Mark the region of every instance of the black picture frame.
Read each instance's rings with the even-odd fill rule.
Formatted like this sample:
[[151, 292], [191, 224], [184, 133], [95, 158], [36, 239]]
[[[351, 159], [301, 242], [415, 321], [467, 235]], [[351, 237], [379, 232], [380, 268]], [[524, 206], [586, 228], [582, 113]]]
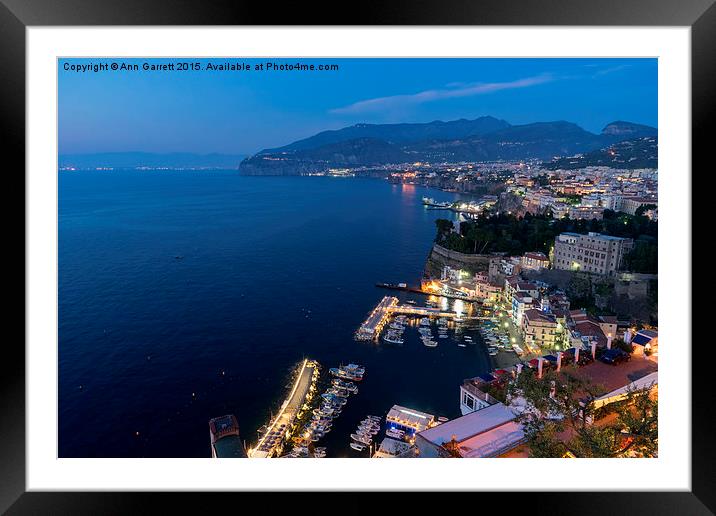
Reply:
[[[144, 0], [0, 0], [0, 53], [2, 76], [0, 83], [0, 116], [4, 120], [0, 134], [6, 163], [15, 164], [5, 169], [4, 181], [16, 181], [15, 188], [7, 188], [8, 195], [24, 201], [24, 181], [18, 172], [25, 169], [25, 31], [28, 26], [153, 25], [436, 25], [686, 26], [691, 27], [692, 117], [692, 169], [707, 171], [714, 166], [708, 161], [712, 152], [708, 129], [716, 114], [716, 0], [487, 0], [397, 1], [375, 5], [359, 4], [345, 11], [349, 4], [310, 5], [300, 2], [279, 7], [270, 2], [165, 0], [148, 3]], [[2, 351], [0, 379], [0, 511], [9, 514], [87, 514], [156, 512], [151, 505], [199, 510], [203, 515], [222, 503], [239, 503], [234, 495], [205, 494], [191, 500], [186, 494], [25, 492], [25, 362], [24, 325], [18, 338], [6, 337]], [[692, 387], [692, 492], [546, 493], [480, 493], [483, 508], [487, 497], [505, 509], [521, 507], [525, 510], [557, 514], [711, 514], [716, 508], [713, 467], [716, 463], [710, 425], [710, 407], [714, 407], [714, 388], [707, 385], [709, 360], [693, 360], [690, 382]], [[25, 271], [24, 225], [22, 230], [23, 252], [8, 246], [5, 253]], [[691, 297], [693, 320], [707, 320], [704, 305], [697, 305]], [[24, 310], [24, 292], [20, 302], [9, 296], [16, 311]], [[17, 220], [20, 206], [10, 211], [5, 220]], [[255, 502], [243, 494], [240, 503], [249, 509]], [[599, 488], [594, 479], [585, 479], [585, 489]], [[7, 319], [18, 325], [22, 315]], [[680, 345], [690, 346], [691, 335]]]

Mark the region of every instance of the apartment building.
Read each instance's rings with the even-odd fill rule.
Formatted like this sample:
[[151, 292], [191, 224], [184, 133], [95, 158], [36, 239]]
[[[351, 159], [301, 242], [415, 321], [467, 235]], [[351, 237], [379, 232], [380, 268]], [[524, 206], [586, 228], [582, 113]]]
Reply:
[[603, 275], [611, 275], [620, 269], [624, 257], [633, 247], [633, 239], [609, 236], [598, 233], [591, 232], [586, 235], [574, 233], [562, 233], [555, 238], [553, 267], [556, 269], [588, 272]]

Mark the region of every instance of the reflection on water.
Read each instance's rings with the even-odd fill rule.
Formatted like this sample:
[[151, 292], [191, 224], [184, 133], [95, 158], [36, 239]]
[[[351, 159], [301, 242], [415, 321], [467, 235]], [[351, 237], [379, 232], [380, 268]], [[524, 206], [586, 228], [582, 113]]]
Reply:
[[[385, 293], [374, 286], [377, 281], [418, 283], [434, 234], [436, 213], [423, 209], [421, 196], [450, 201], [460, 197], [407, 184], [397, 188], [384, 181], [365, 179], [240, 177], [234, 172], [63, 172], [59, 173], [59, 456], [140, 457], [209, 457], [208, 420], [228, 413], [237, 415], [242, 439], [255, 443], [256, 431], [284, 399], [288, 372], [306, 356], [317, 360], [325, 369], [353, 361], [366, 366], [366, 378], [324, 442], [330, 456], [351, 456], [349, 434], [366, 414], [385, 414], [394, 403], [450, 418], [459, 415], [458, 387], [463, 379], [487, 371], [490, 363], [482, 345], [459, 347], [453, 339], [441, 339], [437, 348], [424, 347], [415, 328], [400, 346], [355, 342], [352, 334]], [[471, 304], [431, 297], [434, 302], [469, 315]], [[425, 306], [427, 297], [400, 293], [401, 303], [413, 298], [418, 306]], [[466, 326], [458, 331], [478, 333]]]

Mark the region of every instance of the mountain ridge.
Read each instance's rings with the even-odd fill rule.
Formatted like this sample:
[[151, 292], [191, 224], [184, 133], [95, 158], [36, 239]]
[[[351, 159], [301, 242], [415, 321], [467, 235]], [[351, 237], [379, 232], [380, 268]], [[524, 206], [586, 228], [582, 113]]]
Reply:
[[360, 124], [333, 131], [325, 131], [282, 147], [263, 150], [243, 160], [239, 168], [240, 172], [247, 175], [291, 175], [324, 171], [332, 167], [355, 166], [373, 166], [420, 161], [431, 162], [487, 161], [494, 160], [534, 159], [551, 160], [559, 157], [592, 152], [622, 141], [657, 136], [657, 128], [631, 122], [617, 121], [607, 124], [599, 134], [592, 133], [571, 122], [564, 120], [515, 125], [493, 117], [481, 117], [474, 120], [462, 119], [448, 122], [436, 121], [424, 124]]

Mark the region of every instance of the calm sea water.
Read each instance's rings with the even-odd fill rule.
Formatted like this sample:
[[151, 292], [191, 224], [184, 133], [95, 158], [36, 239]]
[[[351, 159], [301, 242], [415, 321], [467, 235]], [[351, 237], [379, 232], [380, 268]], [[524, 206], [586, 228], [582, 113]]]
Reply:
[[371, 179], [242, 177], [231, 171], [213, 172], [59, 172], [59, 455], [65, 457], [210, 457], [208, 419], [228, 413], [237, 415], [243, 440], [256, 440], [256, 431], [283, 400], [291, 370], [304, 356], [316, 359], [327, 368], [351, 361], [367, 366], [366, 377], [322, 444], [328, 447], [328, 456], [358, 456], [348, 448], [349, 434], [367, 413], [384, 415], [394, 403], [450, 418], [459, 415], [459, 386], [462, 380], [490, 369], [483, 345], [459, 348], [453, 339], [440, 339], [438, 348], [424, 348], [413, 329], [402, 348], [354, 341], [351, 335], [386, 291], [373, 286], [377, 281], [418, 283], [435, 233], [434, 220], [448, 213], [426, 210], [420, 202], [423, 194], [445, 201], [458, 195]]

